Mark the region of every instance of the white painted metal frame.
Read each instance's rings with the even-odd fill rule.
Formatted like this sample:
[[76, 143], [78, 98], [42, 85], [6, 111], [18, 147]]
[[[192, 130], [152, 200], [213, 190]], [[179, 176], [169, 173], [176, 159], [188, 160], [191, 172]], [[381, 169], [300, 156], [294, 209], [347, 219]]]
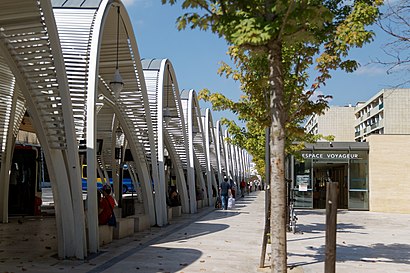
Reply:
[[236, 152], [236, 157], [237, 173], [237, 177], [236, 182], [237, 190], [239, 193], [240, 189], [240, 185], [241, 179], [243, 172], [242, 168], [241, 167], [241, 149], [236, 144], [235, 148]]
[[238, 147], [235, 145], [230, 146], [232, 147], [233, 161], [234, 177], [235, 177], [234, 180], [236, 183], [239, 179], [240, 171], [238, 163], [239, 163], [238, 152]]
[[[90, 253], [98, 251], [97, 210], [96, 177], [96, 140], [98, 135], [104, 135], [104, 132], [98, 133], [99, 123], [96, 118], [96, 103], [102, 112], [101, 103], [111, 101], [112, 114], [108, 116], [112, 125], [111, 131], [115, 130], [119, 122], [131, 151], [142, 186], [143, 194], [144, 210], [149, 215], [152, 226], [156, 223], [151, 182], [158, 183], [158, 169], [150, 109], [137, 46], [130, 19], [124, 7], [120, 1], [101, 0], [99, 5], [87, 6], [87, 0], [84, 7], [80, 2], [72, 2], [56, 1], [54, 8], [59, 29], [59, 33], [62, 38], [62, 46], [68, 74], [72, 99], [75, 106], [77, 140], [86, 139], [87, 150], [88, 206], [89, 246]], [[114, 94], [109, 85], [114, 74], [116, 62], [117, 7], [120, 7], [119, 58], [119, 69], [124, 82], [124, 87], [120, 94]], [[109, 137], [104, 139], [104, 148], [103, 155], [112, 155], [113, 139]], [[103, 159], [106, 164], [118, 167], [108, 156]], [[103, 101], [98, 100], [99, 91], [106, 97]], [[95, 4], [95, 0], [88, 3]]]
[[[183, 90], [181, 93], [181, 101], [185, 119], [187, 123], [188, 149], [189, 159], [187, 171], [188, 186], [189, 190], [190, 209], [190, 213], [197, 213], [196, 190], [196, 186], [199, 185], [204, 189], [205, 187], [203, 177], [203, 173], [206, 173], [207, 159], [205, 152], [205, 140], [199, 104], [195, 90]], [[195, 164], [195, 161], [200, 164]], [[196, 179], [198, 179], [197, 184]]]
[[205, 142], [206, 146], [205, 145], [206, 157], [208, 158], [207, 163], [207, 179], [208, 201], [209, 205], [214, 204], [212, 187], [214, 187], [217, 192], [218, 190], [218, 185], [215, 178], [215, 173], [219, 178], [221, 175], [219, 172], [219, 158], [216, 153], [220, 153], [216, 146], [217, 141], [217, 137], [215, 133], [213, 122], [212, 114], [210, 109], [206, 107], [205, 111], [204, 122]]
[[166, 207], [167, 182], [165, 180], [164, 150], [167, 150], [175, 171], [177, 188], [181, 198], [182, 212], [189, 213], [189, 201], [185, 176], [184, 171], [184, 166], [186, 170], [188, 153], [185, 121], [182, 109], [178, 84], [172, 64], [168, 59], [144, 59], [142, 62], [147, 87], [147, 91], [150, 97], [151, 109], [155, 118], [154, 123], [156, 126], [154, 130], [156, 137], [156, 142], [158, 149], [158, 157], [160, 185], [164, 187], [162, 206]]
[[[23, 95], [39, 140], [44, 151], [52, 184], [55, 205], [58, 236], [58, 253], [60, 257], [71, 257], [84, 258], [86, 249], [84, 215], [78, 159], [78, 147], [75, 141], [72, 111], [65, 70], [53, 14], [49, 1], [26, 1], [3, 1], [0, 16], [1, 39], [0, 52], [15, 77], [17, 84]], [[14, 118], [14, 123], [20, 120]], [[8, 134], [13, 133], [9, 130]]]
[[[2, 84], [0, 86], [0, 104], [4, 107], [0, 107], [0, 113], [1, 155], [0, 184], [0, 190], [1, 196], [0, 207], [1, 223], [8, 223], [9, 184], [11, 163], [13, 152], [14, 142], [18, 129], [15, 130], [16, 124], [20, 124], [26, 109], [25, 104], [25, 100], [22, 96], [20, 90], [18, 90], [15, 83], [15, 79], [7, 64], [2, 56], [0, 56], [0, 80]], [[20, 100], [24, 106], [16, 109], [18, 96], [20, 96]]]
[[229, 133], [226, 129], [224, 135], [225, 138], [224, 141], [225, 148], [226, 154], [225, 152], [226, 164], [226, 175], [228, 178], [232, 178], [232, 157], [231, 145], [228, 141], [229, 137]]
[[227, 160], [225, 146], [223, 132], [221, 124], [219, 120], [218, 121], [217, 119], [215, 128], [216, 134], [216, 146], [218, 162], [218, 187], [222, 182], [224, 178], [224, 175], [227, 174]]
[[[47, 0], [3, 0], [0, 12], [0, 80], [4, 83], [0, 88], [0, 93], [7, 107], [0, 108], [0, 144], [1, 151], [0, 188], [2, 192], [0, 207], [1, 220], [6, 223], [8, 218], [7, 196], [12, 147], [26, 107], [29, 112], [45, 155], [51, 180], [55, 204], [58, 239], [58, 253], [61, 258], [74, 257], [82, 259], [86, 256], [87, 248], [78, 151], [78, 141], [86, 140], [87, 149], [88, 205], [88, 244], [90, 253], [98, 251], [98, 237], [96, 187], [96, 138], [104, 137], [103, 155], [98, 159], [101, 165], [113, 167], [112, 156], [114, 139], [113, 133], [119, 123], [125, 136], [122, 140], [124, 148], [129, 146], [134, 159], [133, 168], [137, 170], [142, 185], [144, 208], [152, 224], [166, 224], [165, 187], [163, 168], [164, 162], [164, 145], [170, 153], [171, 159], [176, 166], [183, 204], [183, 212], [197, 212], [196, 193], [196, 184], [207, 189], [208, 204], [211, 205], [213, 171], [217, 171], [220, 184], [224, 168], [228, 177], [234, 168], [232, 161], [233, 156], [229, 144], [224, 144], [221, 127], [218, 121], [216, 133], [213, 128], [211, 115], [208, 108], [203, 123], [195, 90], [185, 91], [185, 95], [180, 95], [173, 68], [169, 60], [162, 60], [158, 72], [158, 83], [163, 89], [148, 95], [139, 54], [130, 19], [121, 1], [108, 0], [94, 1], [55, 1], [54, 11]], [[121, 11], [120, 43], [119, 50], [119, 66], [125, 85], [120, 94], [114, 94], [109, 85], [115, 70], [116, 28], [117, 6]], [[171, 101], [175, 115], [168, 124], [163, 119], [164, 94], [172, 93]], [[160, 191], [154, 207], [151, 183]], [[238, 171], [246, 173], [249, 168], [249, 155], [245, 155], [245, 169], [237, 167]], [[166, 79], [172, 79], [172, 90], [164, 90]], [[212, 160], [212, 142], [215, 147], [216, 159]], [[184, 169], [187, 173], [187, 183], [184, 182]], [[207, 176], [206, 187], [203, 178], [204, 172]], [[99, 100], [101, 94], [105, 99]], [[108, 119], [109, 127], [105, 126]]]
[[243, 156], [243, 148], [242, 150], [239, 146], [238, 148], [238, 155], [239, 163], [238, 161], [239, 167], [239, 171], [240, 169], [239, 173], [238, 184], [243, 180], [244, 180], [244, 173]]

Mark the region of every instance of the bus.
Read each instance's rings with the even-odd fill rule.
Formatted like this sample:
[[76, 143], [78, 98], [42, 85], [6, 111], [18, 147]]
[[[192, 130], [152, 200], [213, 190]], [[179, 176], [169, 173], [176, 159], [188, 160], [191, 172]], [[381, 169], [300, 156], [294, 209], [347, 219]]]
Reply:
[[[130, 175], [129, 172], [128, 168], [125, 167], [123, 170], [122, 185], [122, 189], [123, 193], [125, 193], [136, 192]], [[82, 189], [83, 191], [87, 191], [87, 165], [82, 165]], [[101, 189], [103, 187], [104, 183], [107, 183], [106, 179], [104, 182], [97, 171], [97, 189]], [[113, 188], [112, 170], [108, 170], [107, 172], [109, 177], [109, 182], [112, 188]]]

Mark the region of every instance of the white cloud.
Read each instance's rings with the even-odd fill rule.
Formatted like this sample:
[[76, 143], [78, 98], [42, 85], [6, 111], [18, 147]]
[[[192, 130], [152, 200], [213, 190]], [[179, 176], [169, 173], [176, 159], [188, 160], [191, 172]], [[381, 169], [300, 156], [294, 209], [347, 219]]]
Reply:
[[316, 90], [310, 98], [310, 101], [317, 101], [318, 97], [323, 95], [323, 92], [319, 90]]
[[135, 0], [122, 0], [122, 3], [126, 6], [128, 7], [133, 5], [135, 2]]
[[402, 0], [384, 0], [384, 4], [389, 5], [393, 5], [401, 1]]
[[[309, 100], [315, 102], [320, 98], [324, 99], [323, 98], [330, 94], [325, 94], [320, 90], [316, 90], [310, 98]], [[326, 98], [327, 101], [329, 102], [333, 99], [331, 98]]]
[[376, 76], [386, 74], [386, 69], [382, 67], [374, 65], [365, 65], [367, 66], [362, 66], [357, 69], [354, 73], [360, 75]]
[[153, 0], [122, 0], [123, 4], [127, 7], [134, 6], [134, 5], [145, 8], [153, 6], [152, 5]]

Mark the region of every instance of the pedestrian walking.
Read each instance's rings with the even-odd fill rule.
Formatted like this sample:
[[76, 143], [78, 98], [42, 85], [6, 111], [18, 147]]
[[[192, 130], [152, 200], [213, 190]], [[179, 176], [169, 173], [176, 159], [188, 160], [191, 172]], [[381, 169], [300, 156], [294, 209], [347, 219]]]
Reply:
[[241, 196], [242, 197], [244, 197], [244, 195], [246, 184], [244, 180], [242, 180], [240, 184]]
[[222, 205], [222, 209], [225, 210], [227, 210], [228, 206], [228, 198], [231, 192], [231, 187], [229, 181], [228, 183], [228, 178], [229, 177], [225, 176], [223, 181], [220, 186], [220, 193]]

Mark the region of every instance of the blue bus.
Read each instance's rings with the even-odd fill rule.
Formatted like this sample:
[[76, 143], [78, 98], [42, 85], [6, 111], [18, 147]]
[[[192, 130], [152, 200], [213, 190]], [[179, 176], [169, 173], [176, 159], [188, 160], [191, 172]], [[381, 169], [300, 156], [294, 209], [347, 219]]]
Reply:
[[[134, 192], [136, 192], [130, 176], [129, 172], [127, 168], [124, 168], [123, 173], [122, 183], [122, 187], [123, 193]], [[82, 189], [83, 191], [87, 191], [87, 165], [82, 165]], [[97, 189], [101, 189], [106, 181], [103, 182], [97, 171]], [[110, 178], [109, 177], [109, 182], [112, 188], [113, 188], [113, 182], [112, 175], [111, 171], [107, 171]]]

